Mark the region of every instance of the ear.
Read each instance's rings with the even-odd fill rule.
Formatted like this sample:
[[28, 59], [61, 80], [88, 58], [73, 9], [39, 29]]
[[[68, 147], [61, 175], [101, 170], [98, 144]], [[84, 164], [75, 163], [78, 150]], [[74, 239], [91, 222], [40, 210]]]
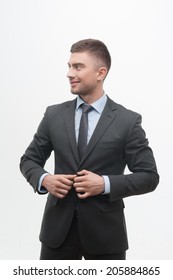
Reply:
[[107, 74], [107, 72], [108, 72], [106, 67], [100, 67], [98, 70], [98, 74], [97, 79], [100, 80], [104, 80]]

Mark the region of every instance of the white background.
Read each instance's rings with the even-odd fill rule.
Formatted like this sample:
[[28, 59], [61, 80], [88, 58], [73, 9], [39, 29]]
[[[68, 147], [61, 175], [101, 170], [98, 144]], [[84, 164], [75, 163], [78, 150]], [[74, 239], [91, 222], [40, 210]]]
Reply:
[[[172, 160], [173, 156], [172, 147], [172, 117], [173, 65], [173, 0], [86, 0], [0, 0], [0, 7], [0, 140], [0, 260], [16, 260], [39, 259], [40, 244], [38, 238], [46, 196], [40, 196], [34, 193], [19, 171], [19, 164], [20, 158], [29, 144], [48, 105], [65, 101], [73, 98], [66, 75], [68, 70], [67, 65], [70, 54], [70, 48], [73, 43], [81, 39], [90, 38], [100, 39], [107, 45], [112, 57], [112, 68], [105, 82], [104, 88], [109, 97], [129, 108], [142, 114], [143, 118], [143, 125], [154, 153], [161, 179], [157, 191], [142, 196], [126, 198], [125, 202], [126, 206], [125, 210], [130, 248], [127, 253], [127, 260], [153, 259], [160, 260], [173, 259], [173, 205]], [[52, 157], [47, 167], [51, 173], [53, 169]]]

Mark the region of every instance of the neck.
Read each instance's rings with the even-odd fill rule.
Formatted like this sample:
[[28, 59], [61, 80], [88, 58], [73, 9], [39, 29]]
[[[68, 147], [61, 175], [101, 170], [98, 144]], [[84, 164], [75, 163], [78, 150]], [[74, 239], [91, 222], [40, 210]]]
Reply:
[[96, 94], [90, 95], [92, 94], [86, 95], [80, 95], [79, 93], [80, 98], [86, 103], [88, 104], [92, 104], [93, 103], [99, 99], [104, 95], [104, 91], [101, 92]]

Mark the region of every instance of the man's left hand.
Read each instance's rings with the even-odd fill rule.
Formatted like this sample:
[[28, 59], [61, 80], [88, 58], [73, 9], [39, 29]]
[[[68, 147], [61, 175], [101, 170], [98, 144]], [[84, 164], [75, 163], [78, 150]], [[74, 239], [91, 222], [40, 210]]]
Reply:
[[81, 170], [83, 171], [78, 172], [76, 177], [74, 179], [74, 183], [73, 185], [76, 190], [77, 194], [80, 199], [84, 199], [90, 196], [94, 196], [100, 194], [104, 192], [104, 181], [103, 177], [96, 174], [92, 172], [85, 170]]

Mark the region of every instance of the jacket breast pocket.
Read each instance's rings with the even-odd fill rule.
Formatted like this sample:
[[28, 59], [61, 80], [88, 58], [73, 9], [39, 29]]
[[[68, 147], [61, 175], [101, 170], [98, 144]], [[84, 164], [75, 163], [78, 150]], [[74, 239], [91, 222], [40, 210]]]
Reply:
[[99, 145], [100, 149], [111, 149], [122, 150], [123, 148], [123, 144], [122, 143], [117, 141], [113, 142], [105, 141], [107, 142], [100, 142]]

